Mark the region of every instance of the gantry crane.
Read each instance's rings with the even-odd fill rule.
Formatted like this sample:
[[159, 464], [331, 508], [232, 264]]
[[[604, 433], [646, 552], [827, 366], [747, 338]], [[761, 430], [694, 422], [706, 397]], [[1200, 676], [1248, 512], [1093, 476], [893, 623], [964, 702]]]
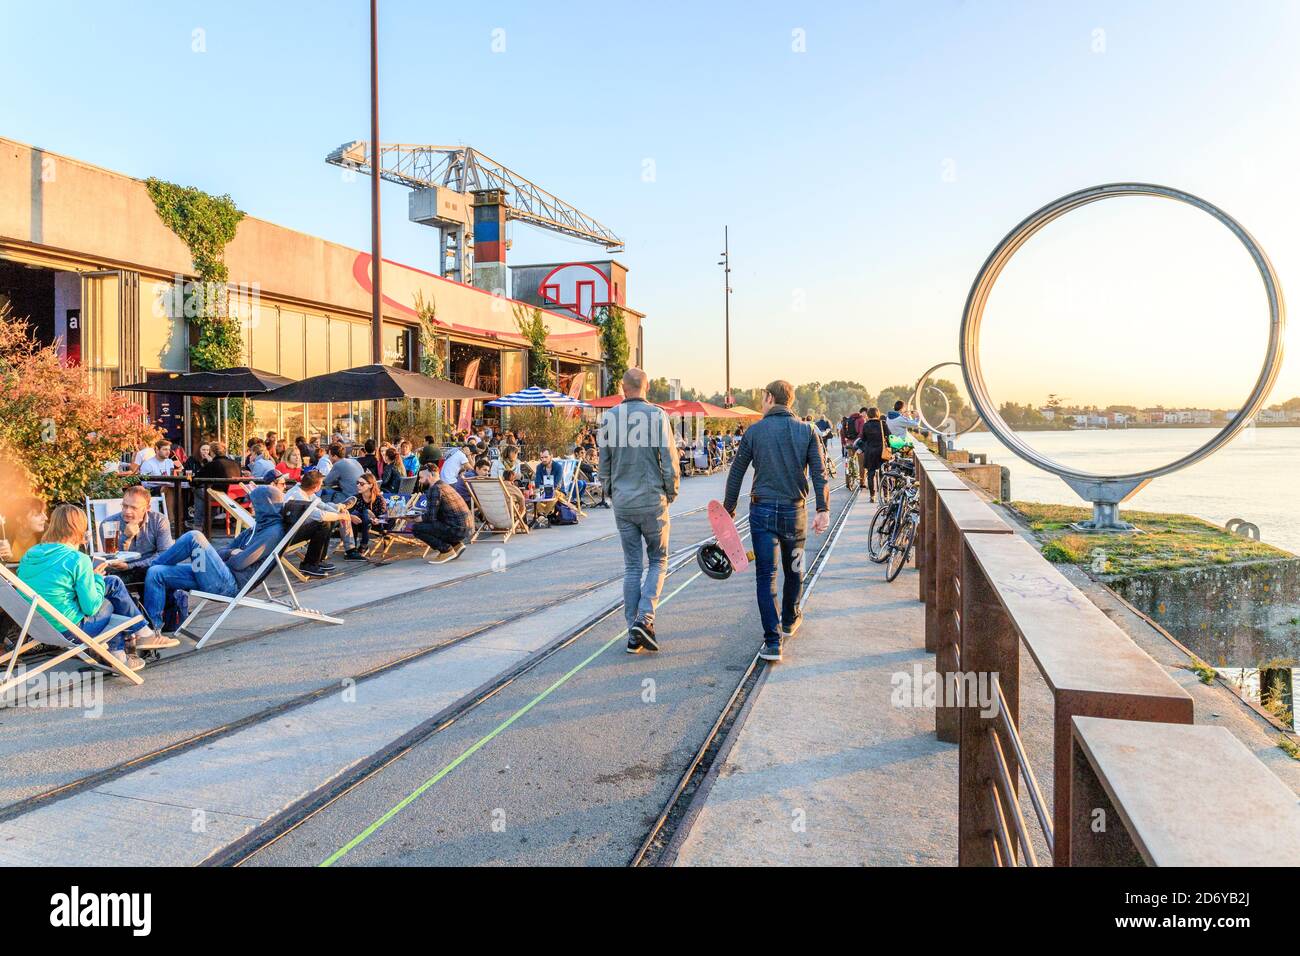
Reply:
[[[409, 219], [438, 228], [442, 275], [463, 282], [472, 274], [475, 285], [498, 288], [504, 277], [491, 270], [484, 278], [473, 257], [474, 238], [493, 235], [489, 225], [495, 215], [498, 231], [506, 220], [516, 220], [602, 246], [609, 252], [622, 251], [625, 242], [599, 221], [472, 147], [399, 144], [380, 144], [379, 178], [412, 188], [409, 200]], [[326, 157], [326, 162], [372, 176], [376, 167], [367, 141], [353, 141], [337, 148]], [[504, 273], [505, 236], [497, 233], [491, 265]]]

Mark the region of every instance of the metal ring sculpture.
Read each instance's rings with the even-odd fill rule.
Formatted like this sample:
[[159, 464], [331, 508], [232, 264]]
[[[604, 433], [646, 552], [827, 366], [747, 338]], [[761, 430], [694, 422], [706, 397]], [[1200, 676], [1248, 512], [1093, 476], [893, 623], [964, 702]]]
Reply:
[[[949, 439], [958, 437], [969, 432], [979, 425], [981, 417], [977, 416], [968, 426], [950, 434], [945, 433], [930, 424], [921, 407], [920, 397], [922, 389], [929, 378], [938, 370], [947, 366], [959, 366], [963, 363], [955, 361], [949, 361], [936, 364], [929, 369], [918, 379], [912, 395], [912, 404], [916, 410], [917, 416], [921, 423], [931, 432]], [[947, 394], [943, 392], [946, 408], [950, 411], [950, 406]], [[948, 417], [947, 410], [944, 417]]]
[[[977, 411], [991, 432], [1016, 455], [1031, 464], [1065, 480], [1080, 495], [1094, 504], [1094, 525], [1099, 528], [1126, 527], [1116, 519], [1117, 506], [1152, 479], [1175, 472], [1209, 456], [1232, 440], [1253, 418], [1266, 399], [1280, 370], [1285, 326], [1285, 306], [1278, 278], [1268, 257], [1251, 235], [1233, 218], [1214, 205], [1194, 195], [1170, 187], [1143, 183], [1117, 183], [1095, 186], [1065, 195], [1035, 211], [1008, 233], [987, 258], [973, 282], [965, 305], [960, 332], [961, 362], [967, 390]], [[1204, 445], [1171, 463], [1144, 471], [1120, 475], [1100, 475], [1066, 467], [1036, 451], [1010, 429], [991, 400], [979, 361], [979, 334], [989, 293], [1011, 258], [1033, 235], [1058, 218], [1075, 209], [1105, 199], [1129, 196], [1171, 199], [1203, 211], [1224, 225], [1244, 246], [1260, 272], [1268, 302], [1269, 338], [1266, 355], [1255, 385], [1238, 414]]]

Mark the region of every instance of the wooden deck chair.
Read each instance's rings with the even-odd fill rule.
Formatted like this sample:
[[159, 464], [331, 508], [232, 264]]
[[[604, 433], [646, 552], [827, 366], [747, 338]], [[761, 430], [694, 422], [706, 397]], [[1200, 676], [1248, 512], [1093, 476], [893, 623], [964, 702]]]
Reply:
[[[190, 612], [178, 630], [196, 641], [196, 648], [200, 650], [237, 606], [325, 623], [342, 624], [343, 620], [303, 606], [300, 602], [281, 560], [284, 549], [304, 524], [308, 522], [319, 505], [318, 501], [312, 500], [261, 562], [254, 573], [234, 597], [194, 590], [189, 593], [194, 602]], [[224, 604], [224, 609], [207, 629], [197, 639], [189, 629], [190, 624], [209, 602]], [[281, 599], [273, 596], [268, 581], [272, 571], [278, 569], [287, 592]], [[259, 588], [265, 597], [254, 597], [253, 592]]]
[[[0, 681], [0, 695], [73, 657], [78, 657], [122, 675], [135, 685], [143, 684], [143, 679], [115, 657], [108, 648], [108, 641], [127, 628], [144, 620], [140, 615], [91, 637], [85, 634], [78, 624], [73, 623], [8, 569], [0, 565], [0, 607], [18, 624], [20, 631], [12, 651], [0, 656], [0, 665], [5, 666]], [[21, 655], [41, 645], [47, 645], [65, 649], [31, 670], [25, 670], [15, 676], [16, 663]], [[60, 632], [40, 611], [48, 613], [67, 632]]]
[[254, 515], [232, 498], [225, 492], [211, 488], [207, 493], [211, 500], [215, 502], [233, 519], [240, 530], [251, 529], [256, 525]]
[[[103, 499], [86, 499], [85, 501], [85, 509], [87, 520], [87, 549], [93, 552], [103, 552], [103, 546], [100, 527], [102, 522], [119, 517], [121, 510], [121, 498]], [[163, 496], [151, 496], [151, 510], [161, 513], [170, 522], [166, 500]]]
[[502, 534], [504, 544], [515, 533], [530, 533], [525, 520], [524, 512], [510, 495], [505, 482], [500, 478], [467, 478], [466, 483], [473, 499], [484, 519], [475, 529], [469, 543], [474, 543], [483, 532]]

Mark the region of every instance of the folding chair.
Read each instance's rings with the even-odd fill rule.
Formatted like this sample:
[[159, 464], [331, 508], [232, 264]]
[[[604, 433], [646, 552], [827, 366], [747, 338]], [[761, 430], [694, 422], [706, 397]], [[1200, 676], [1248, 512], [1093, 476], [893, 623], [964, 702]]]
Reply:
[[[103, 522], [118, 517], [121, 513], [121, 499], [87, 499], [85, 501], [85, 509], [87, 520], [87, 548], [92, 552], [103, 552], [103, 547], [100, 526]], [[161, 496], [152, 496], [150, 506], [152, 510], [160, 513], [170, 522], [166, 500]]]
[[[115, 657], [108, 647], [108, 641], [127, 628], [144, 620], [139, 615], [92, 637], [84, 633], [78, 624], [73, 623], [8, 569], [0, 565], [0, 606], [20, 628], [13, 650], [0, 656], [0, 665], [6, 665], [0, 681], [0, 695], [73, 657], [97, 657], [104, 667], [123, 676], [136, 685], [143, 683], [143, 679]], [[41, 645], [66, 648], [40, 665], [14, 676], [16, 664], [21, 655]], [[67, 632], [59, 632], [40, 611], [54, 618]]]
[[[236, 595], [232, 597], [195, 590], [189, 593], [196, 602], [178, 630], [194, 640], [194, 634], [189, 631], [189, 625], [209, 602], [224, 604], [224, 609], [196, 641], [196, 648], [200, 650], [237, 606], [326, 623], [343, 624], [343, 620], [303, 606], [300, 602], [281, 560], [283, 551], [305, 523], [309, 521], [320, 502], [313, 500], [265, 557], [252, 575]], [[278, 569], [286, 588], [286, 597], [278, 599], [272, 595], [267, 579], [273, 569]], [[264, 592], [265, 598], [251, 596], [258, 587]]]
[[398, 494], [404, 496], [408, 496], [416, 492], [418, 475], [412, 475], [404, 477], [399, 481]]
[[585, 517], [578, 491], [578, 481], [580, 474], [578, 458], [564, 458], [559, 460], [562, 467], [560, 486], [557, 490], [575, 510], [579, 517]]
[[502, 534], [504, 544], [515, 533], [530, 533], [524, 518], [524, 513], [509, 494], [506, 484], [501, 478], [476, 478], [465, 480], [473, 499], [485, 521], [476, 527], [469, 543], [474, 543], [483, 532]]

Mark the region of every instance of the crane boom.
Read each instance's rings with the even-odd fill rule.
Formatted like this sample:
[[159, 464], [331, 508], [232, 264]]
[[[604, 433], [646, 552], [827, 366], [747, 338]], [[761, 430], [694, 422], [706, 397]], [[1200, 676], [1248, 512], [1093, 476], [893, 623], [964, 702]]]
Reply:
[[[620, 251], [625, 244], [614, 232], [595, 219], [473, 147], [400, 144], [380, 144], [379, 175], [381, 179], [418, 189], [437, 185], [462, 193], [486, 189], [505, 189], [512, 195], [507, 210], [508, 218], [525, 222], [572, 237], [604, 246], [608, 252]], [[326, 157], [328, 163], [371, 175], [375, 174], [368, 141], [353, 141], [340, 146]]]

